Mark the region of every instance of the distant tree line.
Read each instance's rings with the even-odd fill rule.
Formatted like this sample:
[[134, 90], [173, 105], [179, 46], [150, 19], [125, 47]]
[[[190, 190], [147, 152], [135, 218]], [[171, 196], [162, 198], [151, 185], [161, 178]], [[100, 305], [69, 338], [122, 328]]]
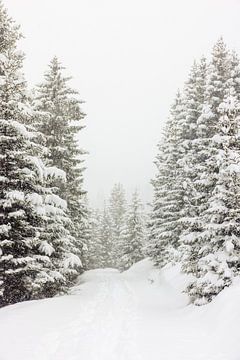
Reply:
[[89, 230], [86, 249], [86, 268], [97, 268], [112, 267], [121, 270], [125, 270], [129, 268], [135, 263], [143, 259], [143, 248], [146, 241], [146, 217], [140, 197], [137, 191], [133, 193], [129, 204], [126, 203], [125, 192], [121, 184], [115, 184], [110, 195], [109, 201], [105, 202], [103, 210], [93, 210], [89, 209]]

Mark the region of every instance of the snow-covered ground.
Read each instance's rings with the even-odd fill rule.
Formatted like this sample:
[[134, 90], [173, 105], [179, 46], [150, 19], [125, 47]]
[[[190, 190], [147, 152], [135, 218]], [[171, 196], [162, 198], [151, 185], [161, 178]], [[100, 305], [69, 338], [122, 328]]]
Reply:
[[0, 310], [0, 360], [154, 360], [240, 360], [240, 334], [239, 330], [240, 312], [240, 285], [236, 285], [222, 292], [211, 304], [200, 307], [189, 305], [187, 297], [181, 292], [185, 285], [186, 280], [176, 267], [166, 269], [160, 272], [154, 269], [147, 259], [133, 266], [130, 270], [121, 274], [116, 270], [110, 269], [94, 270], [87, 272], [80, 278], [79, 285], [74, 288], [71, 295], [50, 299], [22, 303], [7, 307]]

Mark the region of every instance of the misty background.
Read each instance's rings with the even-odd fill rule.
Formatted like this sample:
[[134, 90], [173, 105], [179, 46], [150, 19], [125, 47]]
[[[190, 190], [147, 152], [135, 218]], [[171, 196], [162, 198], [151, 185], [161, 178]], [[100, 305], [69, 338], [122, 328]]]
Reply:
[[150, 181], [155, 172], [153, 161], [156, 154], [156, 146], [161, 136], [161, 132], [177, 89], [182, 87], [193, 62], [204, 54], [208, 55], [217, 39], [222, 36], [230, 48], [240, 51], [240, 19], [240, 0], [170, 0], [166, 1], [156, 0], [39, 0], [5, 0], [9, 13], [20, 26], [25, 38], [21, 40], [20, 48], [26, 53], [25, 68], [26, 77], [31, 87], [41, 81], [51, 58], [56, 54], [66, 68], [66, 75], [73, 75], [72, 86], [80, 92], [81, 99], [85, 101], [82, 107], [87, 116], [85, 120], [86, 128], [79, 136], [79, 144], [90, 153], [86, 157], [85, 187], [89, 194], [90, 203], [94, 206], [101, 206], [105, 195], [107, 197], [114, 183], [121, 182], [129, 195], [137, 186], [145, 202], [151, 201], [151, 188]]

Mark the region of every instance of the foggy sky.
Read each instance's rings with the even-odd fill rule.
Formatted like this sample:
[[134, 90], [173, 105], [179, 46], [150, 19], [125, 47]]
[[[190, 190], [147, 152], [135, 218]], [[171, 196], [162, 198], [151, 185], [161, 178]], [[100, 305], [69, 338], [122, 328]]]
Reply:
[[121, 182], [129, 193], [138, 187], [145, 202], [151, 200], [151, 187], [149, 183], [155, 172], [153, 161], [156, 154], [156, 145], [161, 135], [161, 131], [177, 89], [182, 87], [193, 61], [210, 52], [213, 45], [219, 37], [223, 36], [228, 45], [240, 52], [240, 0], [70, 0], [4, 0], [10, 14], [20, 25], [25, 38], [21, 42], [20, 47], [26, 54], [25, 69], [26, 77], [31, 86], [40, 82], [51, 58], [56, 54], [67, 69], [67, 74], [74, 76], [71, 85], [79, 91], [81, 98], [86, 102], [82, 109], [87, 113], [86, 128], [79, 136], [79, 143], [90, 153], [86, 159], [85, 186], [92, 204], [98, 206], [102, 204], [103, 199], [109, 192], [115, 182]]

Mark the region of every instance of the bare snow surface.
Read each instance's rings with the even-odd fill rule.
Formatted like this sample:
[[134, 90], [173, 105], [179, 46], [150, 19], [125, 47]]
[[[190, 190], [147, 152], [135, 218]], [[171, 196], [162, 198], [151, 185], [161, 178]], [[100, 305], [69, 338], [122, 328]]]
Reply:
[[79, 280], [79, 285], [73, 288], [71, 295], [50, 299], [22, 303], [7, 307], [0, 310], [0, 360], [184, 360], [240, 360], [240, 334], [239, 330], [240, 312], [240, 287], [239, 283], [224, 291], [209, 305], [197, 307], [188, 304], [187, 297], [182, 293], [186, 280], [179, 272], [178, 267], [166, 268], [160, 272], [154, 269], [147, 259], [135, 265], [129, 270], [121, 274], [117, 270], [111, 269], [94, 270], [86, 272]]

